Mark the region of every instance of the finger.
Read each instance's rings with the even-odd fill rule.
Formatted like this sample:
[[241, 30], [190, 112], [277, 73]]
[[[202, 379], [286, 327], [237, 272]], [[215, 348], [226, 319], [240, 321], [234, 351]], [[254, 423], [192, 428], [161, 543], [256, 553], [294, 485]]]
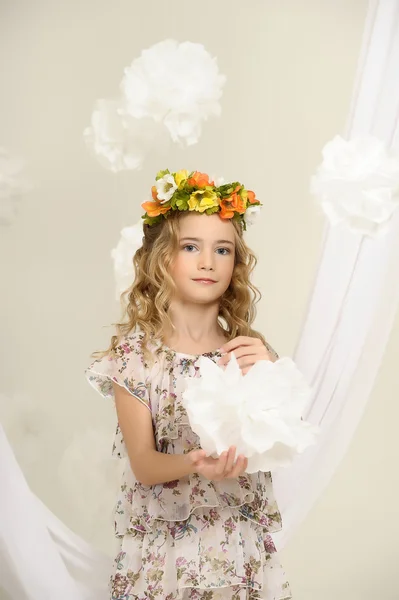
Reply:
[[233, 446], [229, 448], [229, 449], [226, 463], [224, 473], [227, 474], [233, 469], [235, 462], [236, 448]]
[[221, 353], [231, 352], [240, 346], [263, 345], [260, 339], [247, 336], [237, 336], [237, 337], [224, 344], [220, 349]]
[[234, 476], [237, 477], [243, 472], [244, 463], [245, 459], [241, 454], [237, 459], [234, 470]]
[[253, 355], [244, 356], [237, 360], [238, 366], [239, 366], [241, 370], [248, 369], [258, 362], [270, 360], [266, 355], [255, 354]]
[[220, 455], [219, 459], [217, 459], [215, 467], [215, 471], [217, 475], [223, 475], [225, 468], [225, 466], [227, 461], [228, 453], [224, 452]]
[[243, 472], [244, 474], [247, 464], [247, 459], [241, 455], [237, 458], [237, 460], [232, 470], [229, 475], [229, 478], [238, 478]]
[[[264, 346], [254, 345], [250, 345], [246, 346], [241, 346], [234, 350], [234, 355], [238, 362], [241, 358], [249, 357], [259, 357], [264, 356], [266, 360], [268, 355], [266, 348]], [[232, 356], [233, 352], [231, 352], [223, 355], [218, 361], [218, 365], [222, 366], [229, 363]]]

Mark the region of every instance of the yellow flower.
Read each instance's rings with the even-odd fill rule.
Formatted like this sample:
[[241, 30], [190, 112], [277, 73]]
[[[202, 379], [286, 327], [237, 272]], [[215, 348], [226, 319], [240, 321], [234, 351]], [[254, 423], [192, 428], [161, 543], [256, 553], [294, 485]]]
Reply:
[[179, 170], [175, 175], [175, 181], [178, 187], [180, 186], [180, 184], [188, 178], [189, 174], [188, 170]]
[[188, 202], [188, 206], [190, 211], [195, 211], [198, 204], [198, 199], [192, 194], [189, 199]]
[[216, 193], [212, 190], [197, 190], [191, 194], [190, 198], [188, 202], [189, 210], [193, 210], [197, 211], [201, 213], [205, 212], [207, 209], [219, 206], [219, 199]]

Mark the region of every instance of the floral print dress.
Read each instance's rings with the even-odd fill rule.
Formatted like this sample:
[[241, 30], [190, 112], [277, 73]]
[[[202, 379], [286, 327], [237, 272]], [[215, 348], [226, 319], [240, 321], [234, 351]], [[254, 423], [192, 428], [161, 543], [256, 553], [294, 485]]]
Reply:
[[[272, 478], [270, 473], [245, 474], [234, 480], [210, 482], [198, 474], [193, 474], [176, 481], [147, 487], [136, 480], [127, 459], [126, 466], [115, 508], [115, 532], [120, 544], [110, 581], [110, 599], [116, 600], [288, 600], [292, 598], [288, 582], [281, 566], [270, 534], [281, 529], [281, 517], [273, 495]], [[112, 354], [93, 362], [86, 372], [87, 380], [106, 398], [113, 399], [113, 381], [132, 393], [132, 401], [141, 401], [151, 413], [157, 450], [164, 453], [182, 454], [200, 447], [199, 439], [190, 427], [181, 399], [185, 378], [199, 376], [198, 360], [201, 356], [178, 353], [158, 343], [150, 346], [154, 360], [150, 367], [146, 362], [142, 350], [143, 333], [137, 332], [125, 336]], [[120, 458], [127, 458], [127, 452], [118, 424], [112, 454]], [[218, 350], [204, 355], [216, 361], [220, 356]]]

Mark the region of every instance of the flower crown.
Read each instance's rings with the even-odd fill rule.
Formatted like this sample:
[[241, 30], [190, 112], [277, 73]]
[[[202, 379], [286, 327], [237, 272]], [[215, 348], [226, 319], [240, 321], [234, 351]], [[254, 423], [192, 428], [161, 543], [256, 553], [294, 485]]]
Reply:
[[144, 202], [141, 206], [146, 212], [142, 217], [145, 224], [154, 225], [160, 222], [163, 218], [167, 218], [170, 211], [194, 211], [209, 214], [218, 213], [222, 219], [233, 219], [241, 222], [244, 229], [253, 222], [253, 217], [259, 212], [261, 204], [256, 198], [254, 192], [245, 189], [243, 185], [237, 182], [216, 186], [214, 181], [210, 181], [209, 176], [203, 173], [183, 170], [171, 174], [169, 170], [159, 171], [156, 177], [156, 184], [152, 188], [152, 201]]

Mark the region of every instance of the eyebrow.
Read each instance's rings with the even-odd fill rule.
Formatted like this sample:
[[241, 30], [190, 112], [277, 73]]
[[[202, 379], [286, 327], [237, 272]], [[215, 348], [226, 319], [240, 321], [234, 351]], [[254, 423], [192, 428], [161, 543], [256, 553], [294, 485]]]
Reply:
[[[187, 241], [191, 241], [200, 242], [204, 241], [200, 238], [192, 237], [185, 237], [180, 239], [180, 242]], [[228, 240], [220, 239], [222, 240], [218, 240], [214, 243], [219, 244], [228, 244], [232, 246], [234, 246], [234, 244], [232, 241]]]

